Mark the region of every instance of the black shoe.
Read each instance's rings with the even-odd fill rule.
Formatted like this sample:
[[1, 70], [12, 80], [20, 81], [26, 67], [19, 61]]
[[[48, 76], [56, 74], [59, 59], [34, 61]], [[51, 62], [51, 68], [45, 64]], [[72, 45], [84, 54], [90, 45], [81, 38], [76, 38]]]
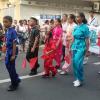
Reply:
[[16, 86], [10, 85], [7, 91], [16, 91], [17, 90], [19, 85]]
[[18, 79], [18, 84], [17, 82], [18, 86], [21, 82], [21, 79]]
[[37, 67], [37, 69], [41, 66], [38, 64]]
[[29, 76], [37, 75], [37, 71], [33, 71], [29, 73]]
[[56, 65], [55, 68], [57, 69], [61, 69], [59, 68], [61, 67]]

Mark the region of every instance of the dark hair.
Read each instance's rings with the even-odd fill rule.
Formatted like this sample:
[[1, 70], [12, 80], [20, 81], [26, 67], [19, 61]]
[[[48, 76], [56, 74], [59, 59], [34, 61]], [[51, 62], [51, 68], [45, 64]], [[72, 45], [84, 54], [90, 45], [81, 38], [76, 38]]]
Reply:
[[73, 18], [73, 20], [76, 24], [76, 19], [74, 18], [76, 18], [74, 14], [69, 14], [69, 16], [72, 20]]
[[49, 35], [48, 39], [45, 41], [49, 43], [49, 42], [52, 37], [52, 31], [50, 31], [50, 33], [49, 31], [47, 35]]
[[45, 20], [45, 24], [49, 23], [49, 20]]
[[84, 13], [80, 12], [78, 13], [81, 18], [83, 18], [82, 22], [85, 24], [87, 24], [87, 19], [85, 17]]
[[27, 25], [27, 21], [25, 18], [23, 21], [26, 22]]
[[68, 15], [66, 14], [64, 14], [62, 15], [68, 17]]
[[3, 20], [4, 19], [6, 19], [9, 20], [12, 24], [13, 20], [11, 16], [4, 16]]
[[22, 22], [23, 24], [23, 20], [19, 20], [20, 25]]
[[54, 19], [57, 20], [60, 24], [61, 28], [62, 26], [61, 22], [62, 22], [60, 18], [59, 18]]
[[54, 20], [52, 19], [51, 18], [50, 23], [54, 23]]
[[37, 24], [38, 24], [38, 20], [36, 18], [32, 17], [30, 19], [34, 20], [36, 23]]

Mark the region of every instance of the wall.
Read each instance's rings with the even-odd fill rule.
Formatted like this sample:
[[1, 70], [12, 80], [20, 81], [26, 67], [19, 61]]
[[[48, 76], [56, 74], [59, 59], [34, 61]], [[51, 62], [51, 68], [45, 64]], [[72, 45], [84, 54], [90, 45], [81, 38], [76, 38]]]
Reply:
[[[36, 17], [36, 18], [40, 19], [40, 14], [45, 14], [43, 15], [47, 14], [50, 15], [48, 14], [55, 15], [61, 15], [65, 13], [70, 14], [70, 13], [74, 13], [74, 14], [78, 11], [74, 9], [67, 9], [67, 7], [65, 8], [61, 8], [63, 9], [59, 8], [54, 7], [56, 8], [52, 7], [53, 8], [47, 7], [42, 7], [36, 6], [38, 7], [34, 6], [26, 5], [21, 5], [20, 7], [20, 11], [21, 19], [28, 19], [32, 16]], [[84, 11], [85, 14], [87, 19], [89, 18], [89, 14], [88, 11]], [[98, 19], [100, 25], [100, 14], [96, 14], [97, 19]], [[83, 9], [79, 10], [81, 9], [78, 10], [81, 11]], [[41, 20], [40, 21], [41, 23]]]

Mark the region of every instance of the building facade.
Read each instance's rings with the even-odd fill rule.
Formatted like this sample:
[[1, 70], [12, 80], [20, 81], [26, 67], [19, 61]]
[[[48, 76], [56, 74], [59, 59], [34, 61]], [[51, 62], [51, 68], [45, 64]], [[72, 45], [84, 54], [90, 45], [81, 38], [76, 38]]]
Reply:
[[[0, 0], [0, 20], [2, 21], [3, 16], [8, 15], [12, 16], [13, 18], [17, 20], [24, 19], [28, 19], [32, 16], [33, 16], [39, 19], [53, 18], [54, 16], [58, 16], [57, 17], [65, 13], [76, 13], [78, 11], [84, 11], [86, 13], [90, 10], [92, 9], [93, 2], [92, 2], [89, 0]], [[89, 15], [87, 14], [86, 14], [87, 16]]]

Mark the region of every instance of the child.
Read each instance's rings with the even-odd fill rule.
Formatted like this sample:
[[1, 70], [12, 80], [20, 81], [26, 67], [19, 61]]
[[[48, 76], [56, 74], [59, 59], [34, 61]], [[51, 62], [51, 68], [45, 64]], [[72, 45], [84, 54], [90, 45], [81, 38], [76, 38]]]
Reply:
[[[26, 56], [27, 61], [30, 62], [31, 59], [36, 57], [37, 59], [38, 57], [39, 43], [40, 36], [40, 32], [37, 26], [38, 24], [38, 20], [36, 18], [32, 17], [30, 19], [29, 25], [30, 24], [31, 29], [30, 34], [29, 45]], [[29, 73], [30, 76], [35, 75], [37, 74], [37, 70], [39, 66], [38, 61], [39, 60], [37, 60], [34, 67], [32, 68], [30, 74]]]
[[5, 16], [3, 19], [3, 23], [5, 28], [6, 28], [5, 36], [6, 40], [6, 51], [5, 64], [10, 76], [11, 81], [11, 85], [9, 86], [8, 91], [14, 91], [18, 88], [20, 81], [18, 74], [16, 72], [15, 65], [15, 61], [18, 53], [18, 49], [16, 45], [17, 43], [17, 34], [15, 30], [12, 26], [12, 23], [13, 21], [11, 16]]
[[67, 39], [66, 44], [66, 51], [65, 62], [62, 68], [62, 70], [60, 74], [63, 75], [69, 73], [70, 68], [71, 64], [71, 51], [70, 53], [71, 42], [73, 38], [72, 35], [72, 33], [76, 25], [75, 22], [75, 16], [72, 14], [71, 13], [68, 17], [68, 24], [67, 29], [66, 33], [67, 31], [66, 36], [66, 41]]
[[79, 86], [83, 85], [84, 77], [84, 69], [83, 65], [84, 57], [87, 56], [88, 56], [89, 52], [89, 36], [90, 34], [89, 29], [87, 25], [87, 21], [85, 17], [84, 13], [78, 13], [76, 17], [76, 20], [78, 25], [77, 25], [72, 33], [72, 34], [74, 38], [72, 42], [71, 48], [72, 54], [72, 61], [73, 69], [75, 77], [75, 81], [73, 83], [75, 88], [76, 87], [81, 87]]
[[57, 55], [55, 56], [56, 66], [55, 65], [56, 69], [59, 69], [61, 65], [61, 61], [62, 51], [62, 35], [63, 31], [62, 28], [61, 21], [58, 17], [58, 19], [55, 19], [54, 23], [54, 27], [52, 32], [53, 38], [54, 43], [55, 42], [56, 47], [56, 51]]
[[52, 64], [55, 54], [56, 51], [55, 50], [56, 47], [53, 41], [52, 37], [52, 33], [51, 32], [47, 34], [46, 39], [45, 47], [43, 51], [44, 51], [44, 55], [42, 57], [44, 60], [44, 67], [45, 73], [41, 76], [45, 77], [49, 77], [50, 75], [50, 71], [52, 74], [52, 76], [55, 76], [57, 72], [56, 68], [52, 65]]

